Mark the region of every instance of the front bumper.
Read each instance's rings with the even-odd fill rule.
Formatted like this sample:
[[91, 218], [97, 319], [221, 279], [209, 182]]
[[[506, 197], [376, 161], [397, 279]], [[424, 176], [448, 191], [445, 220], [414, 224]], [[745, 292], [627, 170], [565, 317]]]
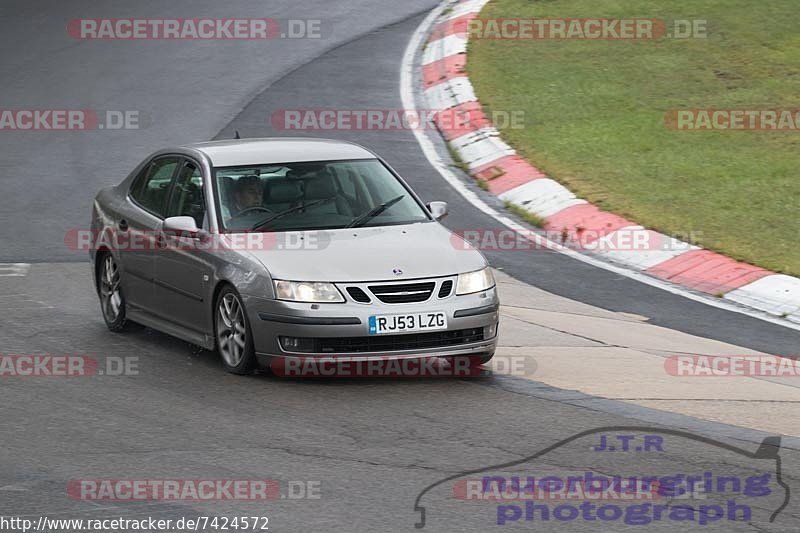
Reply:
[[[420, 303], [387, 304], [377, 301], [367, 304], [351, 302], [332, 304], [315, 304], [288, 302], [243, 295], [253, 335], [256, 354], [263, 360], [275, 357], [329, 358], [342, 357], [367, 360], [393, 358], [419, 358], [464, 355], [488, 356], [494, 353], [497, 341], [497, 326], [499, 318], [499, 302], [495, 287], [479, 293], [442, 299], [433, 298]], [[417, 333], [401, 333], [392, 336], [409, 338], [410, 342], [388, 343], [404, 347], [396, 350], [383, 345], [378, 349], [364, 349], [364, 345], [380, 345], [382, 335], [369, 335], [369, 316], [427, 312], [443, 311], [447, 318], [447, 328], [432, 333], [446, 333], [417, 343]], [[323, 339], [361, 339], [368, 342], [360, 343], [359, 351], [309, 352], [285, 350], [279, 341], [279, 337]], [[439, 336], [444, 338], [440, 345], [431, 346]], [[479, 330], [484, 333], [481, 337], [473, 334]], [[466, 341], [454, 344], [456, 337]], [[349, 345], [333, 341], [332, 345]], [[426, 345], [423, 347], [408, 347], [416, 344]]]

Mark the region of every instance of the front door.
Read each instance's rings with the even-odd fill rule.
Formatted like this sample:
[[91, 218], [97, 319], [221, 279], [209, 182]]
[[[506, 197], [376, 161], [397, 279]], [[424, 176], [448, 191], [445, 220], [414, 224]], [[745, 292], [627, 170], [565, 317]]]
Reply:
[[[214, 251], [212, 246], [205, 249], [200, 241], [187, 236], [179, 236], [165, 235], [161, 250], [156, 255], [154, 291], [160, 315], [180, 325], [196, 331], [206, 333], [211, 331], [211, 302], [207, 301], [206, 293], [213, 269], [212, 255]], [[204, 228], [207, 208], [203, 177], [200, 167], [196, 162], [186, 159], [182, 163], [171, 193], [166, 213], [166, 217], [187, 216], [194, 218], [198, 228]]]

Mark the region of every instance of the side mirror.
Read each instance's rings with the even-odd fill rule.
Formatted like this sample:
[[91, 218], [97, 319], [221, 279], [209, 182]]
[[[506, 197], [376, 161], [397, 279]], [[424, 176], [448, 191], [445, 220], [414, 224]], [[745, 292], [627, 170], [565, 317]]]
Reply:
[[440, 220], [444, 218], [448, 213], [448, 203], [441, 201], [433, 201], [429, 203], [428, 202], [427, 207], [436, 220]]
[[163, 223], [162, 230], [163, 232], [173, 234], [179, 236], [186, 236], [194, 238], [202, 238], [206, 233], [204, 230], [197, 228], [195, 218], [188, 216], [177, 216], [166, 218]]

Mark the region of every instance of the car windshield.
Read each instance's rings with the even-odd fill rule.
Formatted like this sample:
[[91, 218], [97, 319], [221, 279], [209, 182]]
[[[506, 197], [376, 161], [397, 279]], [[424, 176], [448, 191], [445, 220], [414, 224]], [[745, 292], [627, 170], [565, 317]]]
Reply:
[[431, 220], [425, 210], [412, 195], [384, 164], [376, 159], [360, 160], [291, 163], [241, 167], [219, 167], [215, 169], [215, 191], [221, 227], [230, 231], [294, 231], [405, 224]]

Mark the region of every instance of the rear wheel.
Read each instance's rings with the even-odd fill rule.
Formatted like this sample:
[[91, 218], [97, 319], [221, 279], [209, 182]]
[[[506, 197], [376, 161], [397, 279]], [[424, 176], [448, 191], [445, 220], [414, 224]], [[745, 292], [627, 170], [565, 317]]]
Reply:
[[104, 320], [109, 330], [113, 332], [121, 332], [132, 329], [135, 325], [126, 318], [126, 303], [121, 284], [121, 274], [114, 258], [109, 252], [99, 258], [100, 265], [97, 282], [99, 296]]
[[220, 291], [215, 308], [215, 327], [216, 347], [226, 371], [236, 374], [243, 375], [252, 373], [257, 364], [252, 337], [244, 306], [238, 293], [231, 286], [227, 286]]

